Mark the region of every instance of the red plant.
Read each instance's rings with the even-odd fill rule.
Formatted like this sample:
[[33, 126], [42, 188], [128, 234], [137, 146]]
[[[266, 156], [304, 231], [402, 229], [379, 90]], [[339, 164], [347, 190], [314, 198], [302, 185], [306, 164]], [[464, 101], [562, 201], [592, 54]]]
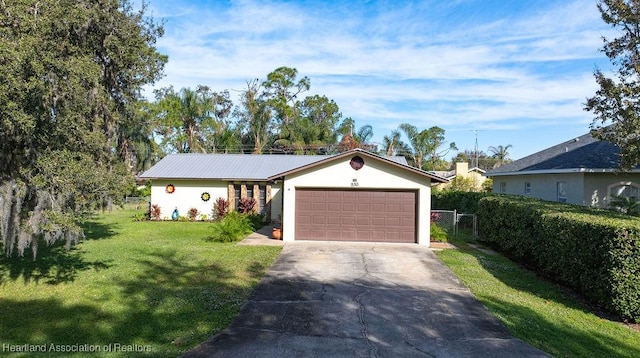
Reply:
[[440, 215], [441, 214], [432, 212], [430, 218], [432, 222], [436, 222], [435, 221], [439, 220], [440, 216]]
[[238, 211], [244, 214], [246, 214], [252, 211], [256, 204], [256, 200], [252, 197], [248, 197], [250, 198], [243, 198], [239, 199], [238, 206]]
[[151, 206], [150, 211], [150, 215], [151, 219], [156, 220], [160, 220], [161, 210], [159, 206], [160, 205], [155, 204]]
[[196, 208], [190, 208], [188, 212], [188, 216], [190, 221], [195, 221], [197, 217], [198, 213], [198, 209]]
[[215, 217], [219, 219], [221, 219], [225, 217], [228, 212], [229, 204], [229, 202], [225, 199], [221, 197], [217, 198], [214, 205]]

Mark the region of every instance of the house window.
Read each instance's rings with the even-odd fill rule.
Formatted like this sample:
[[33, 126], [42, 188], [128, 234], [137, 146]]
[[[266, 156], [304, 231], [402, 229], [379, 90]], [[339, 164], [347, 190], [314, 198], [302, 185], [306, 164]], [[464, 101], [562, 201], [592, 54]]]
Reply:
[[238, 209], [239, 200], [241, 197], [241, 184], [234, 184], [234, 208]]
[[557, 201], [559, 202], [566, 203], [567, 201], [567, 182], [563, 181], [559, 182], [557, 182]]
[[608, 194], [612, 199], [619, 198], [625, 198], [636, 199], [636, 200], [640, 198], [640, 185], [630, 182], [623, 182], [609, 186]]
[[262, 214], [266, 214], [267, 210], [266, 209], [266, 186], [260, 185], [259, 188], [259, 203], [260, 213]]
[[524, 194], [530, 194], [531, 190], [531, 183], [529, 182], [525, 182], [524, 185]]
[[501, 193], [506, 193], [506, 182], [500, 182], [500, 188], [499, 186], [500, 192]]
[[246, 198], [253, 198], [253, 185], [251, 184], [247, 184], [246, 187]]

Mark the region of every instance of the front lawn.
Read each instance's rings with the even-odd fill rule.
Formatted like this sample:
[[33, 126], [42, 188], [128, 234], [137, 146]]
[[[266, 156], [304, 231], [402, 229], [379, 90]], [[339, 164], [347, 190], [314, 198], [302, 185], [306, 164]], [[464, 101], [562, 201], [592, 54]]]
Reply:
[[99, 216], [86, 226], [87, 239], [68, 253], [61, 247], [41, 248], [38, 259], [34, 263], [28, 251], [25, 258], [0, 259], [0, 355], [31, 356], [39, 354], [15, 352], [22, 350], [45, 350], [47, 355], [71, 356], [74, 351], [89, 350], [95, 353], [79, 352], [77, 356], [116, 357], [133, 356], [174, 357], [228, 326], [263, 274], [279, 254], [281, 247], [238, 246], [234, 243], [219, 243], [208, 240], [213, 224], [198, 222], [132, 222], [134, 212], [122, 210]]
[[500, 255], [487, 253], [471, 247], [464, 240], [453, 240], [460, 250], [446, 250], [437, 252], [438, 256], [470, 289], [479, 300], [506, 326], [513, 335], [537, 347], [555, 357], [640, 357], [640, 333], [625, 325], [599, 317], [572, 295], [563, 291], [555, 285], [539, 278]]

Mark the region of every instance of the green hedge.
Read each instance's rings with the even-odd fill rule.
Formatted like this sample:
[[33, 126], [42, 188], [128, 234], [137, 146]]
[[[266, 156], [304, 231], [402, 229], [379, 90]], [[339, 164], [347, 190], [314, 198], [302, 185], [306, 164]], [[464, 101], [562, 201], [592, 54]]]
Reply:
[[480, 199], [477, 213], [479, 220], [480, 239], [514, 259], [536, 269], [545, 275], [575, 289], [607, 309], [625, 318], [640, 322], [640, 221], [636, 218], [628, 217], [609, 211], [591, 209], [585, 207], [549, 202], [517, 196], [503, 196], [493, 195]]
[[433, 191], [431, 199], [431, 208], [435, 210], [455, 210], [461, 213], [466, 213], [471, 214], [476, 212], [479, 200], [484, 197], [490, 195], [489, 193], [483, 192], [445, 191]]

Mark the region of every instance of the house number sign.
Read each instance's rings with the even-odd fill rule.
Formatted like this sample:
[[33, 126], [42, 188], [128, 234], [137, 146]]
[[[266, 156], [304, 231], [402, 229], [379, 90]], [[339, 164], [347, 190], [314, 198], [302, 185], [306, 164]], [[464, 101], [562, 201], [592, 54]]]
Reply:
[[356, 179], [352, 179], [351, 186], [352, 187], [358, 187], [359, 185], [358, 180]]

